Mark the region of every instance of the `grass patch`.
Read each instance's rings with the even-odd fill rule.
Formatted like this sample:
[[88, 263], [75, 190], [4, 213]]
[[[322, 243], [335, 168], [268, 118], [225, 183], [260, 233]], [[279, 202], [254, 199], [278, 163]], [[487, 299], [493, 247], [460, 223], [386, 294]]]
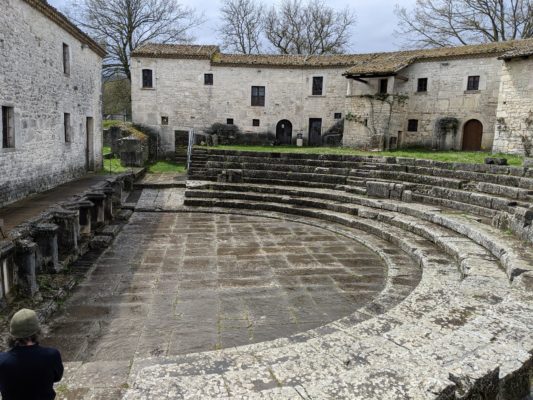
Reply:
[[113, 126], [124, 124], [124, 121], [118, 120], [104, 120], [102, 121], [103, 129], [107, 129]]
[[166, 161], [160, 161], [148, 166], [147, 173], [185, 173], [186, 169], [184, 164], [177, 164], [172, 162]]
[[104, 174], [107, 174], [112, 173], [110, 174], [122, 173], [126, 172], [130, 170], [130, 168], [122, 166], [119, 158], [114, 158], [110, 159], [104, 159], [103, 162], [103, 167], [101, 171], [100, 172]]
[[103, 150], [103, 155], [110, 154], [111, 152], [111, 147], [109, 146], [103, 146], [102, 152]]
[[498, 157], [507, 158], [509, 165], [521, 166], [523, 162], [522, 157], [515, 155], [499, 154], [493, 154], [489, 152], [473, 152], [451, 151], [437, 151], [414, 149], [405, 149], [393, 151], [372, 152], [343, 147], [307, 147], [285, 146], [253, 146], [231, 145], [223, 145], [209, 148], [225, 150], [254, 151], [261, 152], [295, 153], [302, 154], [327, 154], [350, 155], [384, 156], [405, 157], [421, 159], [427, 159], [448, 162], [454, 162], [483, 164], [486, 157]]

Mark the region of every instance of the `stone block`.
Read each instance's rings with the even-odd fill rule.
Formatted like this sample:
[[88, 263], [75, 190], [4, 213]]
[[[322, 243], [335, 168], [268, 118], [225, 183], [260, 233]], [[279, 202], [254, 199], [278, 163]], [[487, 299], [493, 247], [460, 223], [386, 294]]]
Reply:
[[372, 181], [366, 181], [366, 187], [367, 195], [371, 197], [384, 198], [390, 198], [392, 188], [393, 188], [394, 184], [384, 182]]
[[490, 157], [486, 157], [484, 161], [485, 161], [485, 164], [492, 165], [500, 165], [504, 166], [508, 165], [508, 161], [506, 158]]
[[58, 232], [59, 228], [57, 225], [49, 223], [40, 223], [33, 226], [32, 225], [31, 234], [37, 246], [36, 251], [36, 266], [39, 271], [58, 272], [63, 268], [59, 262], [58, 243]]
[[17, 270], [17, 282], [21, 292], [32, 298], [38, 291], [38, 287], [36, 277], [36, 257], [37, 245], [32, 241], [24, 239], [16, 242], [15, 257], [15, 263]]

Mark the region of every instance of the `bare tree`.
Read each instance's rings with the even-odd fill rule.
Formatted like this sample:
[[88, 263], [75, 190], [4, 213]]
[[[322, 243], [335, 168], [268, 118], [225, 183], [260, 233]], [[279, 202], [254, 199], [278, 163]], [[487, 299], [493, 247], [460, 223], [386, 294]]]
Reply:
[[224, 48], [235, 52], [244, 54], [259, 53], [261, 46], [261, 36], [263, 25], [263, 19], [264, 9], [263, 5], [256, 0], [223, 0], [223, 4], [220, 11], [222, 15], [222, 24], [219, 29], [222, 39]]
[[355, 14], [348, 8], [338, 11], [328, 6], [322, 0], [311, 0], [307, 3], [303, 3], [302, 0], [283, 0], [278, 8], [272, 7], [266, 16], [265, 25], [265, 36], [275, 50], [282, 54], [332, 54], [343, 53], [347, 48], [350, 36], [350, 29], [355, 23]]
[[84, 30], [105, 46], [109, 55], [104, 62], [104, 76], [122, 74], [131, 80], [130, 65], [130, 54], [137, 47], [148, 42], [166, 43], [185, 42], [191, 41], [190, 30], [202, 23], [202, 18], [197, 15], [195, 11], [180, 4], [175, 0], [71, 0], [67, 15], [72, 19]]
[[396, 12], [400, 22], [399, 27], [400, 32], [417, 41], [419, 47], [433, 47], [494, 42], [533, 37], [533, 0], [417, 0], [415, 7], [411, 10], [396, 5]]

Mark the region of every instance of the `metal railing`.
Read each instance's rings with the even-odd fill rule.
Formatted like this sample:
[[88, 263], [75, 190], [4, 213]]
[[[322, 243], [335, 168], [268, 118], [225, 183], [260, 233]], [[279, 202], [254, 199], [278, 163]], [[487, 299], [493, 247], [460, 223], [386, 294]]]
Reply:
[[189, 133], [188, 141], [187, 156], [187, 171], [188, 169], [189, 171], [191, 162], [192, 156], [193, 147], [195, 142], [195, 130], [190, 128]]

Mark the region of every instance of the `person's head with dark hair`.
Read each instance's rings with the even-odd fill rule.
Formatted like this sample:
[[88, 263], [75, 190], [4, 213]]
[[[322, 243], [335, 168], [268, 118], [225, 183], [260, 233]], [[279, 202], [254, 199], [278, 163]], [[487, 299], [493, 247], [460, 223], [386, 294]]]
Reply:
[[36, 314], [33, 310], [25, 309], [20, 309], [12, 318], [10, 324], [10, 336], [9, 343], [10, 347], [23, 346], [38, 344], [39, 335], [41, 331], [38, 319]]

